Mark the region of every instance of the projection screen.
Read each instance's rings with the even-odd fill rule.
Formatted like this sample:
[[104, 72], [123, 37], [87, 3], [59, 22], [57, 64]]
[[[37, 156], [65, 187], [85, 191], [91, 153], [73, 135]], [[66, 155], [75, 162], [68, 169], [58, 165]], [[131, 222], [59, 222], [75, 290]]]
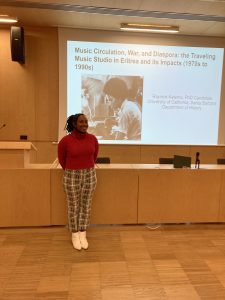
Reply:
[[96, 40], [81, 40], [81, 35], [65, 36], [62, 29], [60, 41], [60, 72], [64, 74], [64, 79], [60, 76], [61, 81], [60, 98], [65, 100], [60, 101], [60, 112], [61, 118], [59, 123], [62, 129], [67, 116], [80, 112], [85, 113], [89, 121], [89, 132], [96, 135], [100, 143], [107, 144], [133, 144], [148, 145], [152, 144], [165, 145], [219, 145], [219, 121], [221, 102], [221, 89], [224, 51], [222, 47], [213, 47], [205, 45], [184, 45], [173, 39], [173, 44], [164, 42], [163, 44], [146, 44], [141, 40], [135, 39], [131, 44], [131, 38], [126, 42], [122, 42], [118, 39], [102, 39], [97, 36]]

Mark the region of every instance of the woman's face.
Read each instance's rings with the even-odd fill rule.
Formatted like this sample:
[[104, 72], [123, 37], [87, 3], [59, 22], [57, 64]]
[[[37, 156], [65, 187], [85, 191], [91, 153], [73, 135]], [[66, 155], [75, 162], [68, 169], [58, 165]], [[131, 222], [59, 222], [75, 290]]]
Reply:
[[80, 115], [78, 118], [77, 123], [75, 127], [77, 130], [83, 133], [86, 133], [88, 128], [88, 121], [86, 116], [84, 115]]
[[110, 105], [113, 109], [117, 109], [120, 108], [120, 107], [122, 103], [124, 101], [117, 98], [113, 97], [115, 96], [108, 95], [108, 97]]

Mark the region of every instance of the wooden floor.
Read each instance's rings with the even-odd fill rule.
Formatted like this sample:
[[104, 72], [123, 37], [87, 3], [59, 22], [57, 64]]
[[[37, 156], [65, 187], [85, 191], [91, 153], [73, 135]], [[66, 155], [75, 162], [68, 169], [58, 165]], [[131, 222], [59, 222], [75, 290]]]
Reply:
[[180, 300], [188, 300], [203, 299], [208, 300], [225, 299], [225, 225], [221, 224], [203, 225], [164, 225], [157, 229], [149, 229], [143, 226], [125, 226], [91, 227], [88, 233], [88, 237], [90, 246], [88, 250], [77, 251], [73, 249], [70, 240], [70, 235], [65, 227], [58, 227], [19, 229], [0, 229], [0, 300], [7, 300], [82, 300], [123, 300], [138, 299], [159, 300], [163, 299]]

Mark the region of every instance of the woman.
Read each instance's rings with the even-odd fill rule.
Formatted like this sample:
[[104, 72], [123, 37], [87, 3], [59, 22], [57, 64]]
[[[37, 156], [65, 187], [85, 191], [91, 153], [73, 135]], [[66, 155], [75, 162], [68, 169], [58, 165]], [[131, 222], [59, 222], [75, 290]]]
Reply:
[[66, 129], [69, 134], [61, 139], [58, 145], [58, 158], [60, 164], [64, 170], [63, 183], [64, 189], [66, 194], [68, 211], [68, 221], [69, 229], [72, 233], [72, 244], [75, 249], [79, 250], [88, 248], [88, 243], [86, 237], [86, 230], [89, 225], [90, 219], [91, 204], [93, 195], [96, 185], [96, 174], [94, 166], [98, 151], [98, 141], [94, 135], [87, 133], [88, 125], [87, 117], [83, 114], [79, 113], [80, 114], [71, 115], [67, 120]]
[[129, 98], [129, 91], [126, 83], [122, 78], [113, 77], [108, 80], [105, 84], [103, 90], [105, 94], [111, 97], [112, 101], [112, 107], [118, 115], [118, 122], [117, 131], [115, 137], [116, 140], [141, 140], [141, 110], [138, 103], [134, 101]]

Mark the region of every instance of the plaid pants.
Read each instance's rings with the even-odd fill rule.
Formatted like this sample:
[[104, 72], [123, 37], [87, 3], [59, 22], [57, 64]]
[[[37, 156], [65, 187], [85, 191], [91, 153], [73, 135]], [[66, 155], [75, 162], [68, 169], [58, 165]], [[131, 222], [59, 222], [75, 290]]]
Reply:
[[92, 199], [95, 189], [97, 181], [95, 168], [89, 168], [91, 169], [86, 169], [72, 170], [66, 169], [64, 173], [63, 180], [63, 184], [66, 195], [67, 202], [68, 222], [69, 231], [74, 232], [86, 230], [90, 223], [90, 216]]

